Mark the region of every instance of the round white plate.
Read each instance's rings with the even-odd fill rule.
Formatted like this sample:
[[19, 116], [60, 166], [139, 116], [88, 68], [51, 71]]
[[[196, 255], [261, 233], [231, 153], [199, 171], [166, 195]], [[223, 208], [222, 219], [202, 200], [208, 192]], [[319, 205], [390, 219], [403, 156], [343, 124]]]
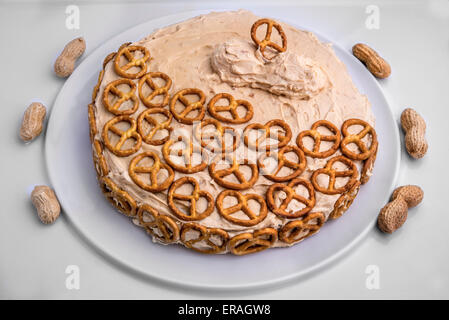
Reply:
[[[53, 107], [46, 135], [46, 156], [49, 175], [65, 214], [82, 235], [104, 253], [139, 273], [174, 284], [207, 288], [233, 289], [252, 288], [287, 281], [317, 270], [345, 253], [373, 227], [379, 209], [385, 204], [391, 193], [398, 171], [400, 152], [398, 128], [385, 98], [377, 82], [359, 61], [348, 52], [334, 44], [334, 51], [347, 67], [358, 89], [368, 96], [374, 111], [379, 142], [379, 149], [374, 175], [367, 185], [363, 186], [358, 196], [348, 211], [342, 218], [326, 223], [318, 234], [291, 248], [272, 249], [253, 255], [239, 257], [231, 255], [203, 255], [179, 246], [164, 246], [153, 243], [143, 230], [133, 225], [129, 219], [117, 213], [105, 199], [96, 182], [88, 133], [87, 107], [104, 57], [125, 42], [138, 40], [157, 29], [206, 12], [195, 11], [159, 18], [137, 26], [111, 39], [83, 60], [62, 88]], [[325, 38], [318, 35], [321, 41], [332, 42]], [[292, 25], [304, 29], [292, 22], [286, 21]]]

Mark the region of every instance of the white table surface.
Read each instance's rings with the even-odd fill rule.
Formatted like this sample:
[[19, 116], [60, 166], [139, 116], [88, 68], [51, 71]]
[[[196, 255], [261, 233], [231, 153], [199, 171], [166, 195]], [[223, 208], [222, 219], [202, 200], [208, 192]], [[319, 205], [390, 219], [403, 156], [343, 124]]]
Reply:
[[[449, 125], [449, 1], [267, 1], [158, 1], [125, 3], [120, 1], [62, 2], [50, 1], [0, 2], [1, 75], [0, 79], [2, 115], [0, 121], [2, 129], [0, 167], [0, 298], [88, 299], [95, 298], [129, 299], [199, 299], [222, 298], [269, 299], [331, 299], [449, 298], [449, 212], [444, 201], [449, 197], [447, 160], [449, 156], [449, 145], [446, 131]], [[35, 184], [48, 184], [44, 154], [44, 134], [27, 146], [20, 141], [18, 133], [24, 109], [33, 101], [42, 101], [51, 112], [52, 104], [64, 82], [52, 72], [53, 62], [67, 41], [82, 35], [88, 43], [84, 58], [105, 40], [137, 24], [162, 15], [197, 9], [256, 9], [262, 6], [270, 6], [273, 16], [297, 19], [298, 23], [316, 30], [349, 50], [356, 42], [365, 42], [377, 49], [392, 64], [392, 77], [380, 82], [398, 120], [403, 108], [412, 107], [422, 114], [427, 123], [427, 136], [431, 148], [422, 160], [411, 159], [403, 150], [398, 185], [417, 184], [425, 190], [423, 204], [409, 212], [409, 219], [401, 229], [392, 235], [384, 235], [375, 228], [346, 256], [318, 273], [283, 286], [267, 288], [256, 291], [222, 292], [195, 290], [158, 283], [132, 273], [99, 253], [73, 228], [63, 214], [54, 225], [48, 226], [41, 224], [29, 199], [29, 194]], [[80, 9], [80, 30], [67, 30], [65, 8], [76, 3]], [[66, 268], [69, 264], [80, 267], [80, 290], [66, 289]], [[377, 5], [380, 10], [380, 29], [369, 29], [364, 25], [368, 15], [365, 11], [368, 5]], [[379, 289], [369, 289], [366, 285], [368, 275], [366, 271], [371, 264], [379, 268]]]

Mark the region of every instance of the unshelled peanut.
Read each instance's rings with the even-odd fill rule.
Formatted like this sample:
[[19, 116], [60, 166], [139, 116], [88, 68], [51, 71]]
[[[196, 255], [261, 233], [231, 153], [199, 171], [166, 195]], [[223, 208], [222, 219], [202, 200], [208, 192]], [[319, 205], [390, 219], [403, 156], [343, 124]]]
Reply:
[[405, 133], [405, 143], [407, 151], [412, 157], [417, 159], [423, 157], [426, 153], [428, 149], [428, 144], [425, 137], [426, 124], [423, 118], [414, 110], [409, 107], [402, 112], [401, 117], [401, 124], [403, 129]]
[[391, 68], [388, 62], [383, 59], [376, 51], [365, 44], [357, 43], [359, 44], [354, 45], [352, 49], [354, 56], [358, 58], [362, 62], [365, 64], [368, 69], [375, 77], [383, 79], [388, 77], [391, 73]]
[[20, 136], [23, 141], [28, 142], [32, 140], [36, 137], [42, 132], [43, 124], [46, 114], [46, 110], [45, 106], [40, 103], [34, 102], [28, 107], [24, 113], [22, 124], [20, 130]]
[[86, 46], [85, 41], [81, 36], [69, 42], [64, 48], [62, 52], [56, 60], [54, 66], [54, 70], [57, 76], [64, 78], [70, 76], [74, 70], [76, 60], [84, 53]]
[[378, 225], [379, 229], [386, 233], [392, 233], [404, 224], [408, 215], [408, 209], [417, 206], [422, 200], [424, 196], [424, 192], [419, 186], [411, 185], [405, 185], [394, 190], [391, 201], [381, 209], [378, 218]]
[[58, 218], [60, 214], [60, 205], [53, 190], [47, 186], [40, 185], [35, 187], [31, 194], [31, 198], [32, 202], [36, 209], [39, 217], [42, 222], [46, 224], [50, 224], [54, 222]]

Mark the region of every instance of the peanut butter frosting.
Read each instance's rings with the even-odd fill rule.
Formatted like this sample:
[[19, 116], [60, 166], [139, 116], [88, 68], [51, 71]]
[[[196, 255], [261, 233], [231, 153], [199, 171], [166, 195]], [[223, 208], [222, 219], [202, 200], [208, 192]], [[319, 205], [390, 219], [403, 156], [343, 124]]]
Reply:
[[[231, 125], [240, 133], [250, 122], [264, 124], [273, 119], [282, 119], [290, 126], [292, 133], [290, 144], [295, 144], [295, 139], [301, 131], [308, 130], [317, 120], [327, 120], [340, 129], [345, 120], [352, 118], [361, 119], [374, 127], [374, 118], [368, 98], [359, 92], [353, 83], [344, 64], [340, 61], [329, 43], [323, 43], [311, 32], [301, 30], [279, 21], [288, 39], [288, 49], [269, 60], [264, 58], [251, 39], [250, 32], [252, 24], [260, 18], [248, 11], [241, 10], [229, 12], [214, 12], [163, 28], [132, 44], [147, 48], [151, 56], [148, 71], [164, 72], [174, 81], [169, 91], [170, 96], [184, 88], [198, 88], [205, 93], [207, 102], [218, 93], [230, 93], [234, 98], [248, 100], [254, 108], [254, 115], [249, 123]], [[130, 162], [137, 154], [120, 158], [104, 147], [103, 154], [109, 170], [106, 176], [134, 199], [139, 204], [148, 204], [162, 214], [170, 216], [180, 225], [182, 221], [172, 213], [167, 203], [167, 191], [151, 192], [144, 190], [133, 181], [128, 172]], [[219, 228], [225, 231], [232, 237], [241, 233], [269, 227], [277, 229], [292, 221], [268, 211], [266, 218], [254, 226], [242, 226], [224, 219], [214, 206], [213, 213], [196, 223], [209, 228]], [[105, 108], [102, 98], [105, 87], [114, 80], [120, 79], [111, 60], [104, 66], [104, 72], [94, 104], [95, 119], [98, 130], [94, 138], [101, 140], [101, 131], [105, 124], [115, 116]], [[225, 189], [213, 180], [207, 169], [193, 174], [185, 174], [175, 170], [174, 181], [185, 176], [192, 176], [198, 181], [200, 189], [208, 192], [216, 199], [219, 193]], [[316, 202], [313, 212], [321, 212], [328, 219], [339, 196], [316, 192]], [[306, 156], [307, 165], [300, 177], [310, 179], [314, 170], [324, 167], [328, 159], [342, 153], [338, 151], [329, 157], [320, 159]], [[243, 191], [244, 194], [254, 193], [265, 197], [266, 191], [274, 183], [259, 172], [259, 178], [253, 186]], [[191, 135], [194, 126], [184, 124], [172, 119], [173, 134]], [[241, 142], [235, 152], [239, 159], [245, 158], [255, 162], [256, 155]], [[153, 151], [163, 160], [162, 145], [156, 146], [143, 142], [139, 152]], [[135, 119], [148, 108], [139, 100], [139, 107], [131, 117]], [[288, 246], [288, 243], [277, 240], [273, 246]], [[285, 195], [281, 192], [275, 200], [278, 204]], [[354, 161], [360, 171], [363, 165], [362, 161]], [[208, 151], [208, 156], [211, 160], [215, 155]], [[225, 199], [226, 207], [233, 204]], [[168, 174], [161, 172], [161, 180]], [[212, 117], [206, 112], [205, 120]], [[133, 222], [140, 224], [136, 217]], [[138, 79], [133, 81], [138, 85]]]

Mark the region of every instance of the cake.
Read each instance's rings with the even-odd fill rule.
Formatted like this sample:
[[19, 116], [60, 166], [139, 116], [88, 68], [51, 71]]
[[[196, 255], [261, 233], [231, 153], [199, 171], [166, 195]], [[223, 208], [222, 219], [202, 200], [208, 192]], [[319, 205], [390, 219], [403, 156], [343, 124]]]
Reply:
[[262, 19], [248, 11], [240, 10], [229, 12], [214, 12], [157, 30], [140, 41], [125, 44], [105, 58], [88, 110], [93, 157], [99, 183], [105, 196], [115, 207], [148, 233], [154, 241], [163, 244], [178, 244], [203, 253], [230, 253], [242, 255], [261, 251], [268, 248], [291, 246], [318, 232], [326, 221], [340, 217], [349, 207], [363, 184], [367, 182], [372, 174], [378, 145], [374, 125], [375, 120], [367, 97], [358, 91], [344, 65], [335, 54], [330, 44], [322, 43], [314, 34], [271, 19]]

